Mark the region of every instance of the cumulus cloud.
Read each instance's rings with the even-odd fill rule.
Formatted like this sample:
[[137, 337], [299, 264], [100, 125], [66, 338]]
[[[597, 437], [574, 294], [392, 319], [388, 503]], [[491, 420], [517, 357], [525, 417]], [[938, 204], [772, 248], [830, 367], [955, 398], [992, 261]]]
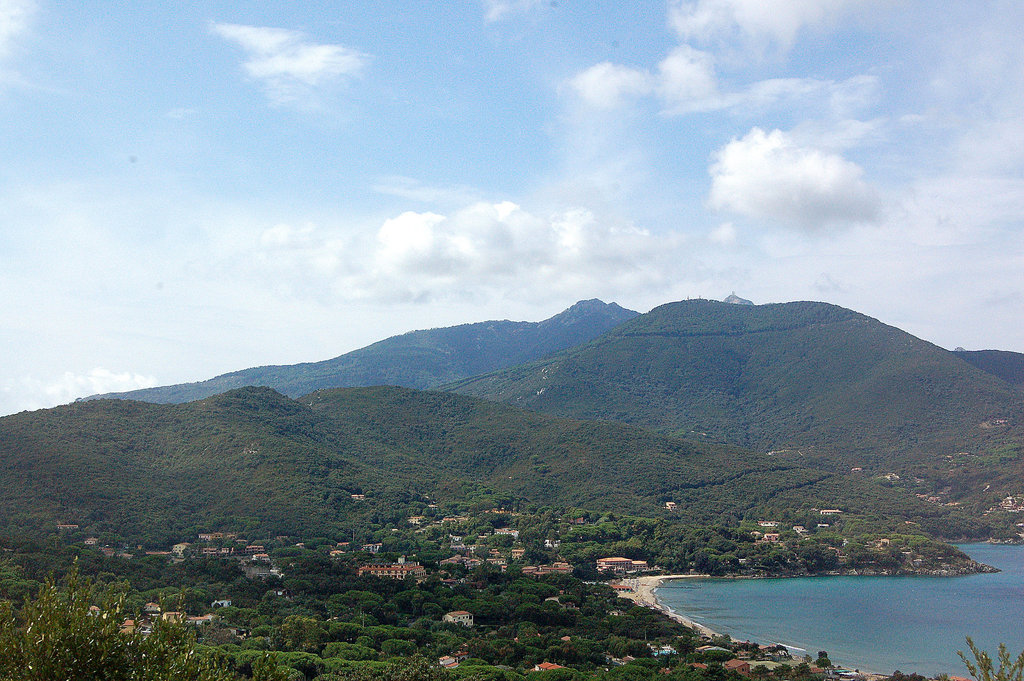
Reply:
[[581, 292], [606, 290], [611, 284], [629, 290], [651, 285], [653, 280], [668, 281], [680, 260], [678, 235], [658, 236], [627, 223], [602, 219], [586, 208], [575, 207], [541, 215], [527, 210], [512, 201], [473, 203], [449, 214], [407, 211], [383, 221], [370, 238], [353, 235], [343, 237], [329, 229], [312, 231], [278, 224], [264, 231], [255, 247], [260, 251], [254, 261], [274, 270], [277, 277], [302, 273], [307, 285], [312, 275], [321, 283], [307, 286], [309, 291], [330, 291], [332, 295], [348, 300], [372, 300], [386, 302], [456, 299], [515, 289], [530, 299], [543, 299], [561, 291]]
[[744, 41], [759, 44], [772, 43], [784, 49], [790, 48], [803, 28], [827, 26], [845, 13], [854, 9], [862, 9], [870, 3], [863, 0], [676, 0], [670, 5], [669, 23], [682, 40], [704, 43], [722, 41], [738, 37]]
[[659, 79], [657, 92], [670, 108], [683, 109], [693, 106], [699, 107], [701, 102], [707, 102], [717, 94], [717, 84], [713, 59], [710, 54], [695, 49], [687, 45], [681, 45], [673, 49], [670, 53], [658, 66]]
[[863, 180], [863, 170], [856, 164], [835, 153], [808, 146], [800, 146], [787, 134], [776, 129], [769, 133], [755, 127], [745, 137], [733, 140], [715, 153], [710, 170], [712, 185], [708, 203], [712, 208], [734, 212], [755, 219], [767, 219], [808, 228], [847, 223], [870, 222], [879, 217], [880, 201], [876, 191]]
[[269, 99], [277, 105], [304, 101], [323, 85], [354, 77], [360, 74], [369, 60], [368, 55], [340, 44], [324, 44], [311, 42], [300, 32], [285, 29], [220, 23], [211, 23], [211, 31], [241, 48], [248, 55], [243, 67], [249, 77], [262, 84]]
[[686, 45], [680, 45], [674, 49], [658, 65], [655, 71], [630, 67], [609, 62], [601, 62], [579, 73], [568, 81], [569, 86], [583, 104], [594, 109], [617, 109], [639, 97], [654, 94], [663, 102], [667, 110], [678, 113], [727, 106], [718, 95], [714, 61], [711, 55]]
[[648, 94], [655, 88], [656, 80], [648, 71], [602, 61], [578, 74], [568, 81], [571, 88], [585, 104], [596, 109], [615, 109], [623, 105], [627, 99]]

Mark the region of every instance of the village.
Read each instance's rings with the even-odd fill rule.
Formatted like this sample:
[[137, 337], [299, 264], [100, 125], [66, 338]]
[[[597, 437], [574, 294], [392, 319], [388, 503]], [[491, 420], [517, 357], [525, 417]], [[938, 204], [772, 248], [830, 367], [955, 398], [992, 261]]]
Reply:
[[[831, 573], [852, 556], [869, 556], [876, 566], [891, 556], [911, 568], [923, 558], [908, 547], [906, 538], [894, 535], [853, 542], [837, 533], [846, 515], [840, 508], [810, 508], [801, 515], [747, 520], [736, 530], [722, 529], [719, 540], [706, 539], [707, 529], [684, 530], [704, 535], [706, 547], [695, 545], [685, 563], [650, 560], [670, 553], [685, 538], [665, 536], [676, 504], [664, 502], [669, 520], [618, 517], [578, 510], [527, 512], [498, 505], [470, 510], [463, 507], [447, 510], [425, 497], [389, 523], [354, 531], [350, 540], [335, 541], [281, 535], [257, 538], [238, 530], [205, 531], [161, 549], [125, 546], [88, 535], [78, 541], [110, 561], [163, 561], [173, 570], [237, 571], [251, 586], [241, 589], [237, 583], [206, 589], [207, 601], [192, 600], [191, 609], [172, 599], [146, 602], [140, 613], [123, 621], [123, 631], [146, 633], [160, 620], [192, 625], [200, 640], [241, 649], [253, 645], [283, 646], [284, 655], [319, 655], [323, 665], [385, 658], [400, 652], [433, 654], [433, 663], [444, 669], [508, 664], [525, 672], [547, 672], [598, 665], [606, 668], [658, 664], [665, 674], [681, 664], [698, 673], [719, 668], [737, 676], [851, 679], [883, 678], [833, 666], [825, 656], [794, 658], [784, 647], [734, 641], [661, 606], [652, 591], [666, 575], [693, 577], [726, 570], [756, 576], [787, 568], [787, 562], [804, 558]], [[299, 617], [288, 612], [300, 612], [316, 643], [288, 644], [277, 630]], [[388, 602], [400, 602], [411, 592], [438, 605], [411, 610], [412, 621], [397, 615]], [[327, 609], [307, 588], [312, 578], [336, 573], [339, 586], [324, 585]], [[337, 638], [333, 618], [359, 622], [351, 634]], [[603, 642], [590, 640], [593, 632], [579, 626], [584, 620], [599, 623]], [[72, 540], [82, 528], [62, 523], [60, 536]], [[731, 557], [708, 554], [709, 545], [727, 546]], [[412, 626], [438, 632], [430, 636], [394, 626]], [[352, 494], [353, 503], [369, 504], [366, 494]], [[279, 614], [269, 618], [255, 614], [266, 609]], [[505, 648], [496, 645], [495, 640], [508, 640]], [[330, 605], [352, 600], [351, 606]]]

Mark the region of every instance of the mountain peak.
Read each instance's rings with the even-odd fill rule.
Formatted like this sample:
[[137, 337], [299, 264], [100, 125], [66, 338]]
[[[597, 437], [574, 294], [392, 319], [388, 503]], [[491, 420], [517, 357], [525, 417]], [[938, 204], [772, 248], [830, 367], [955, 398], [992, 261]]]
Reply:
[[755, 305], [752, 301], [742, 298], [736, 295], [735, 292], [733, 292], [723, 300], [723, 302], [732, 304], [747, 305]]
[[638, 314], [626, 309], [613, 302], [608, 303], [596, 298], [579, 301], [554, 317], [553, 318], [570, 316], [574, 316], [598, 314], [609, 314], [625, 316], [627, 318]]

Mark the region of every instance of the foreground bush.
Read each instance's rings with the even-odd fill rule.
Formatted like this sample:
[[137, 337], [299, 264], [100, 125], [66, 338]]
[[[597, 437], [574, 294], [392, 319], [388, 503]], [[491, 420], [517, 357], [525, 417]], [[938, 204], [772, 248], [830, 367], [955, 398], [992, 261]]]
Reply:
[[[125, 619], [134, 616], [126, 611], [125, 592], [110, 588], [102, 589], [75, 572], [71, 573], [63, 587], [50, 580], [42, 587], [37, 597], [28, 601], [16, 618], [9, 602], [0, 602], [0, 681], [234, 681], [237, 677], [197, 653], [193, 633], [182, 624], [160, 621], [156, 622], [152, 633], [145, 637], [138, 633], [121, 633], [121, 626]], [[282, 677], [273, 660], [265, 659], [253, 665], [254, 678], [263, 681], [276, 681]]]

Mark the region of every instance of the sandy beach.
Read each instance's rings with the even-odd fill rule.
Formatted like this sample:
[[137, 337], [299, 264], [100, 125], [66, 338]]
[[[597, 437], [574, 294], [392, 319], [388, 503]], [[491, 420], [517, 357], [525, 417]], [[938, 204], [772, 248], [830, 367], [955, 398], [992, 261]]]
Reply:
[[710, 575], [700, 575], [687, 574], [681, 575], [645, 576], [622, 580], [621, 584], [632, 587], [633, 592], [619, 593], [620, 597], [626, 598], [640, 605], [658, 610], [664, 613], [672, 619], [696, 630], [701, 634], [710, 638], [720, 635], [711, 629], [683, 615], [672, 610], [658, 601], [654, 595], [654, 590], [666, 581], [680, 579], [708, 578]]
[[[630, 599], [638, 605], [652, 608], [662, 612], [672, 619], [694, 629], [704, 636], [712, 638], [721, 634], [683, 615], [672, 610], [658, 601], [654, 595], [654, 591], [665, 581], [681, 579], [710, 578], [710, 575], [683, 574], [679, 575], [645, 576], [621, 580], [621, 584], [632, 587], [633, 591], [618, 594], [620, 597]], [[888, 674], [861, 672], [866, 681], [880, 681], [886, 678]]]

